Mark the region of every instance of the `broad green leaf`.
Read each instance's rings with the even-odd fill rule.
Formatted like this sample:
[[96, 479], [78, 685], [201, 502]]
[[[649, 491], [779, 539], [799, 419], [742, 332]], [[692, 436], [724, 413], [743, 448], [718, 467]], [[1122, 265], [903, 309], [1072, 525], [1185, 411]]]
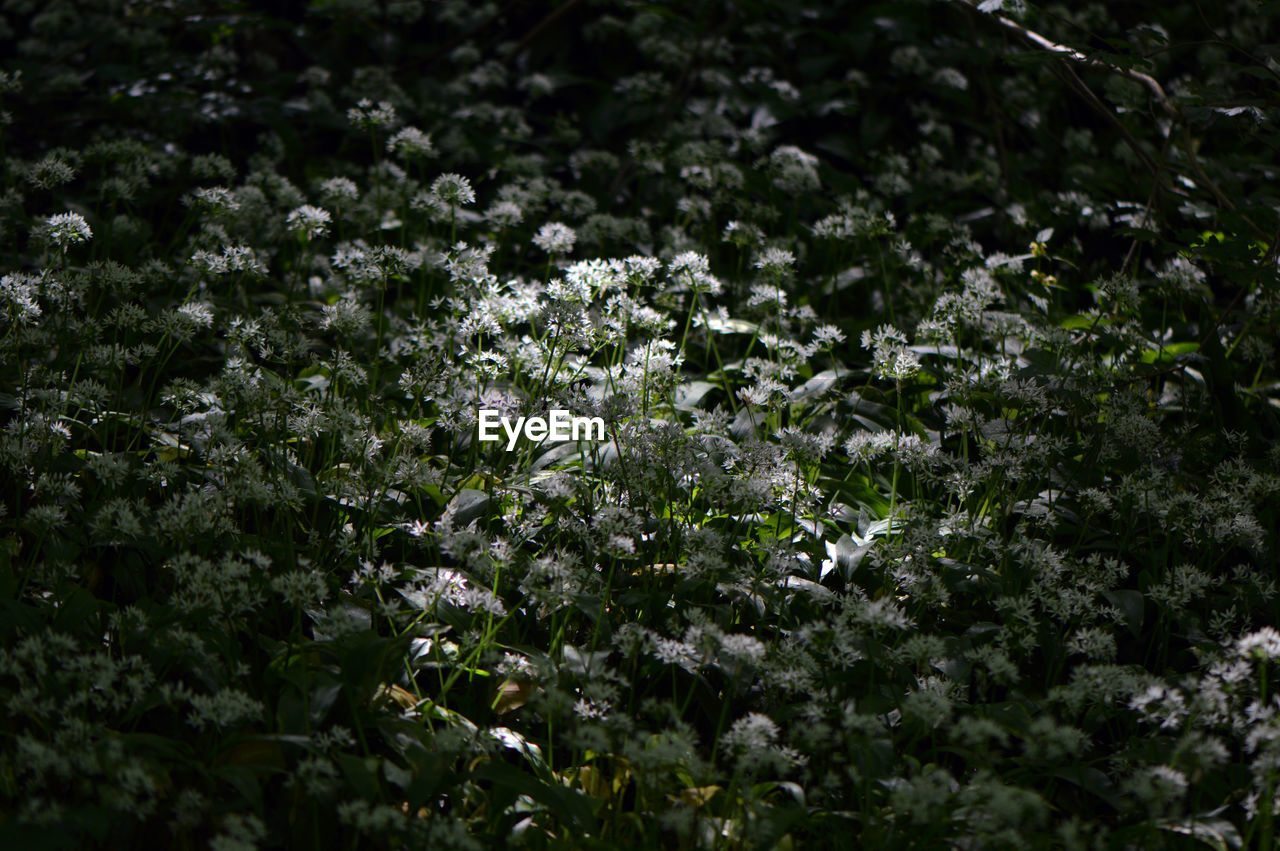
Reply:
[[1103, 596], [1119, 610], [1125, 619], [1126, 625], [1135, 638], [1140, 636], [1144, 617], [1144, 598], [1141, 592], [1134, 590], [1111, 590], [1102, 592]]
[[473, 771], [472, 776], [479, 780], [487, 781], [520, 795], [525, 795], [546, 807], [549, 812], [564, 824], [590, 832], [596, 831], [596, 820], [591, 802], [583, 793], [558, 785], [551, 785], [504, 762], [489, 759]]
[[1237, 829], [1231, 822], [1216, 816], [1218, 809], [1213, 817], [1191, 817], [1181, 820], [1163, 820], [1156, 823], [1161, 829], [1194, 837], [1217, 851], [1234, 851], [1243, 847], [1243, 841]]

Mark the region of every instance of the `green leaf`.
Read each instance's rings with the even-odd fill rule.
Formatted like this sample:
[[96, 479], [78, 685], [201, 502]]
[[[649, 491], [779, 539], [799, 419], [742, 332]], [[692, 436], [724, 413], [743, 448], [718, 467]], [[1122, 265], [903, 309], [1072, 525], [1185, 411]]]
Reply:
[[63, 601], [53, 622], [53, 629], [72, 634], [90, 635], [97, 634], [99, 621], [99, 610], [111, 604], [98, 600], [89, 590], [82, 588], [76, 588]]
[[1141, 592], [1134, 590], [1115, 590], [1102, 592], [1103, 596], [1119, 610], [1125, 619], [1127, 627], [1135, 638], [1140, 637], [1144, 616], [1144, 599]]
[[676, 396], [675, 407], [684, 410], [696, 410], [707, 393], [715, 389], [718, 386], [706, 381], [696, 380], [682, 384], [676, 388]]
[[347, 783], [359, 797], [369, 801], [377, 801], [380, 797], [380, 786], [378, 781], [379, 759], [374, 757], [362, 758], [354, 755], [338, 753], [334, 755], [334, 760], [339, 766]]
[[734, 333], [743, 334], [754, 334], [759, 330], [759, 326], [755, 323], [745, 320], [734, 318], [724, 318], [717, 316], [710, 316], [705, 319], [705, 326], [710, 330], [717, 333], [728, 334]]
[[1119, 801], [1118, 791], [1107, 776], [1101, 771], [1097, 769], [1077, 764], [1073, 764], [1056, 770], [1054, 776], [1067, 781], [1092, 794], [1112, 806], [1118, 807]]
[[1177, 357], [1187, 355], [1198, 351], [1200, 347], [1199, 342], [1187, 341], [1188, 342], [1173, 343], [1165, 346], [1161, 349], [1152, 348], [1144, 351], [1141, 356], [1142, 361], [1147, 364], [1162, 363], [1172, 363]]
[[1161, 829], [1194, 837], [1217, 851], [1232, 851], [1243, 848], [1243, 841], [1235, 826], [1224, 819], [1216, 817], [1220, 809], [1201, 816], [1195, 816], [1180, 820], [1164, 820], [1157, 822], [1157, 826]]
[[844, 534], [835, 542], [826, 541], [825, 545], [828, 558], [821, 563], [819, 579], [823, 579], [833, 570], [839, 568], [842, 576], [848, 581], [874, 543], [870, 539], [857, 542], [848, 534]]
[[45, 825], [32, 826], [28, 825], [6, 824], [0, 826], [0, 846], [9, 851], [59, 851], [59, 849], [74, 849], [84, 847], [70, 831], [63, 832]]
[[450, 506], [455, 510], [454, 519], [455, 526], [459, 528], [464, 527], [472, 521], [482, 516], [489, 505], [490, 501], [489, 495], [481, 490], [470, 488], [463, 488], [451, 499]]
[[792, 825], [802, 818], [805, 812], [804, 808], [799, 806], [778, 806], [761, 808], [756, 815], [757, 819], [753, 847], [768, 848], [776, 847], [783, 836]]
[[322, 365], [316, 365], [302, 370], [294, 381], [296, 389], [304, 393], [323, 393], [328, 389], [330, 382], [329, 372], [328, 368]]
[[1063, 319], [1059, 323], [1060, 327], [1067, 330], [1087, 330], [1095, 326], [1095, 322], [1099, 326], [1107, 324], [1107, 320], [1103, 317], [1084, 315], [1073, 315]]
[[545, 806], [550, 813], [563, 823], [590, 833], [596, 831], [596, 820], [590, 800], [580, 792], [561, 786], [550, 785], [503, 762], [489, 761], [478, 767], [473, 773], [473, 777], [479, 780], [487, 780], [495, 785], [518, 795], [524, 795]]
[[228, 764], [215, 767], [211, 772], [212, 776], [224, 781], [237, 790], [253, 810], [261, 810], [263, 806], [263, 794], [257, 771], [250, 767], [241, 765]]
[[832, 388], [836, 383], [841, 375], [847, 375], [852, 374], [848, 370], [838, 373], [834, 370], [827, 369], [807, 381], [789, 394], [788, 400], [793, 403], [802, 402], [817, 398]]

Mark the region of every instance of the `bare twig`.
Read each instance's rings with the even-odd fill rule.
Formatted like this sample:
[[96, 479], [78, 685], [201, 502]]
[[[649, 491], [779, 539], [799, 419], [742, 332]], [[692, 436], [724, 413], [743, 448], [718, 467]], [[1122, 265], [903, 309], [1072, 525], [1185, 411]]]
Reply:
[[1064, 62], [1062, 67], [1066, 81], [1078, 91], [1092, 107], [1113, 124], [1123, 137], [1126, 143], [1140, 159], [1145, 167], [1157, 176], [1159, 169], [1151, 157], [1142, 147], [1140, 143], [1115, 115], [1087, 85], [1080, 78], [1070, 66]]
[[[1149, 75], [1130, 69], [1121, 68], [1088, 56], [1070, 47], [1056, 43], [1041, 35], [1002, 15], [992, 14], [990, 17], [1026, 41], [1044, 50], [1081, 65], [1095, 68], [1126, 77], [1144, 86], [1161, 105], [1168, 114], [1176, 119], [1180, 119], [1180, 114], [1158, 81]], [[976, 10], [978, 4], [972, 0], [956, 0], [960, 3]]]
[[[1151, 191], [1144, 209], [1144, 218], [1150, 220], [1151, 213], [1159, 197], [1162, 186], [1159, 172], [1154, 177]], [[1139, 241], [1136, 237], [1132, 242], [1121, 267], [1121, 275], [1125, 274], [1136, 255]], [[1167, 158], [1169, 146], [1172, 142], [1172, 136], [1166, 136], [1160, 155], [1159, 167], [1162, 171], [1167, 168]]]
[[567, 0], [562, 4], [554, 9], [530, 29], [508, 53], [508, 59], [513, 60], [539, 36], [542, 32], [553, 24], [581, 1], [579, 0]]
[[[1199, 181], [1222, 208], [1236, 213], [1259, 239], [1266, 240], [1271, 236], [1247, 216], [1237, 210], [1236, 206], [1218, 184], [1205, 172], [1195, 153], [1188, 124], [1183, 114], [1169, 97], [1159, 82], [1149, 75], [1129, 68], [1123, 68], [1089, 56], [1071, 47], [1057, 43], [1003, 15], [982, 13], [975, 0], [956, 0], [961, 4], [992, 19], [1024, 41], [1067, 62], [1100, 70], [1129, 79], [1142, 85], [1160, 105], [1163, 110], [1181, 130], [1182, 147], [1192, 170]], [[1126, 142], [1149, 169], [1158, 174], [1159, 168], [1138, 142], [1113, 113], [1068, 66], [1069, 81], [1092, 106], [1104, 114], [1120, 131]], [[1172, 126], [1161, 135], [1170, 135], [1174, 131]]]

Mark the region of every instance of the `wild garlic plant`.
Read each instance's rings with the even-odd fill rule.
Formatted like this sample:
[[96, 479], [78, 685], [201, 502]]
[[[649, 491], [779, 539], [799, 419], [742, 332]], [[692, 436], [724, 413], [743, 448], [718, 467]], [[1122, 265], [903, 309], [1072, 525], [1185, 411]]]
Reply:
[[[511, 4], [317, 2], [295, 18], [181, 2], [145, 10], [15, 6], [0, 28], [19, 48], [0, 74], [0, 637], [0, 844], [196, 848], [352, 847], [951, 848], [1272, 848], [1280, 804], [1276, 534], [1280, 487], [1274, 336], [1279, 323], [1269, 149], [1253, 143], [1273, 109], [1214, 106], [1213, 86], [1253, 103], [1270, 13], [1233, 1], [1210, 39], [1178, 3], [1124, 34], [1096, 7], [1039, 10], [1008, 2], [856, 5], [568, 3], [545, 14]], [[605, 439], [481, 441], [481, 410], [515, 421], [566, 411], [605, 423]], [[1066, 65], [1014, 65], [1009, 38]], [[1086, 29], [1113, 34], [1108, 52], [1071, 53]], [[66, 120], [33, 120], [62, 103]]]

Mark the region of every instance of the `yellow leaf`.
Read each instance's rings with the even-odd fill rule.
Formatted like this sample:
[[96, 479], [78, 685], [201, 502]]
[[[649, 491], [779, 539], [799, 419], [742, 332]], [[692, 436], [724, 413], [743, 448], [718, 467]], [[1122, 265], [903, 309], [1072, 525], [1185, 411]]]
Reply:
[[678, 796], [667, 796], [675, 803], [682, 803], [696, 809], [704, 806], [723, 788], [717, 785], [694, 787], [683, 789]]
[[520, 681], [507, 679], [499, 687], [492, 705], [493, 710], [500, 715], [516, 710], [525, 705], [532, 691], [533, 685], [531, 681]]
[[379, 699], [387, 699], [393, 701], [405, 710], [414, 710], [419, 702], [417, 697], [398, 685], [383, 683], [379, 687], [374, 697], [375, 701]]

